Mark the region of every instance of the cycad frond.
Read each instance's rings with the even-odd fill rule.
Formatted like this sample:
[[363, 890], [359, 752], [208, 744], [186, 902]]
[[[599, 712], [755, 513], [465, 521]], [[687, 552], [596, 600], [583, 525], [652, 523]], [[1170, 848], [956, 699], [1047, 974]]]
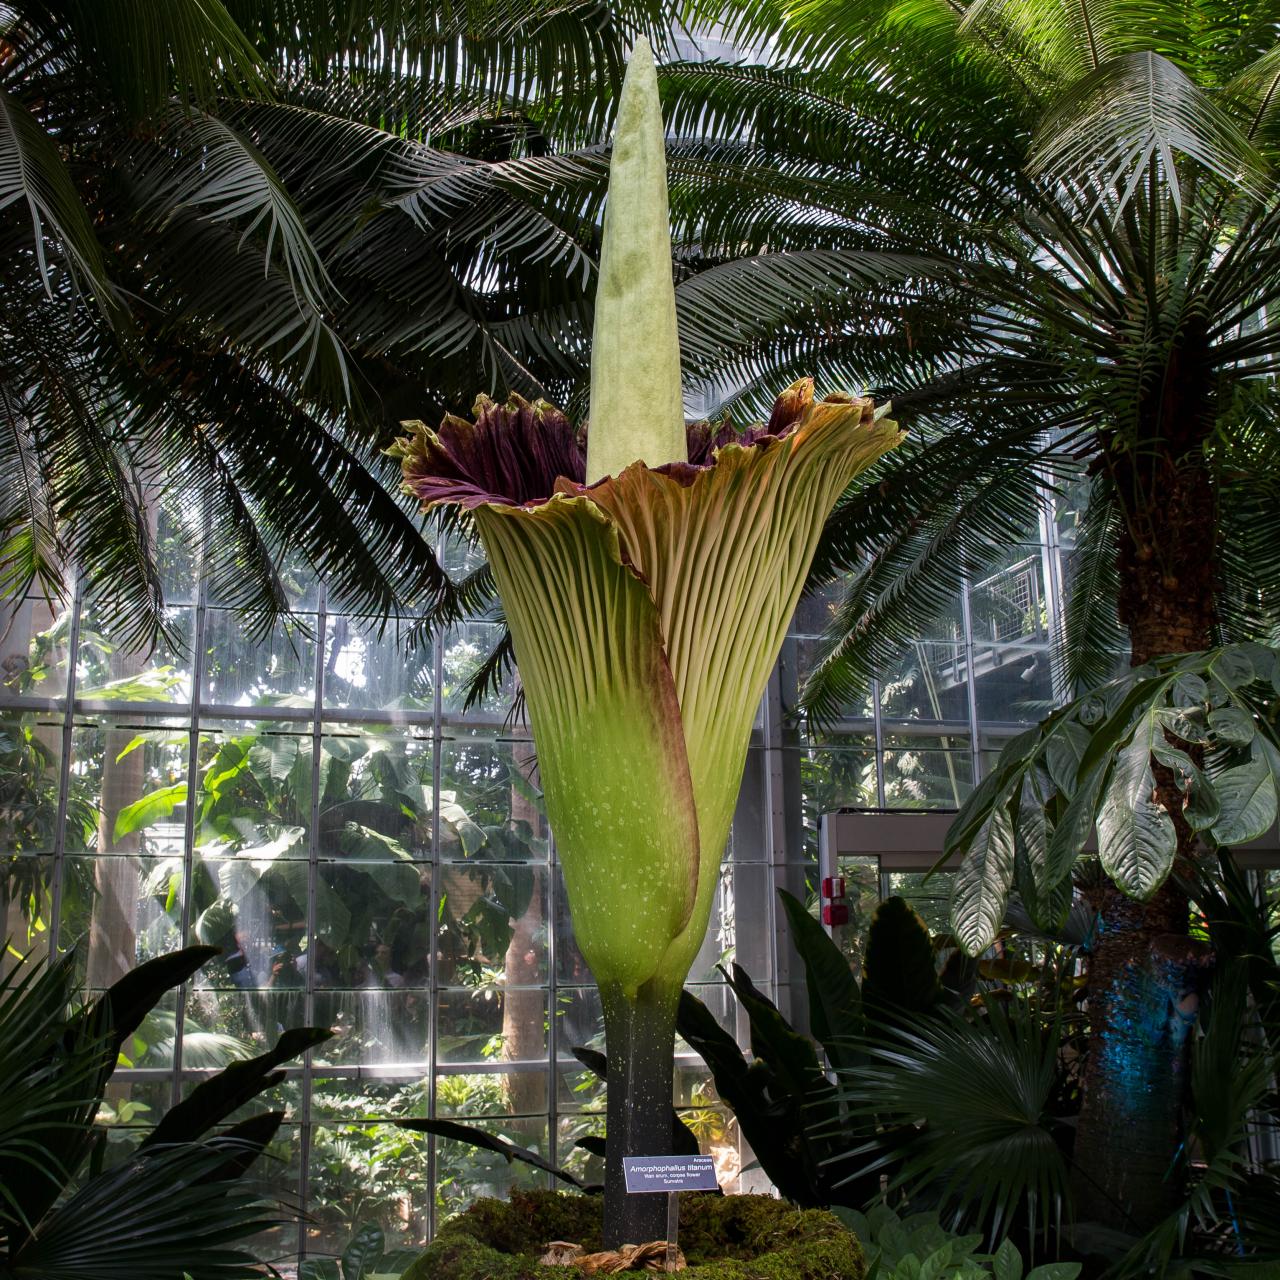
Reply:
[[102, 307], [113, 308], [113, 290], [107, 280], [104, 262], [88, 213], [56, 145], [19, 99], [0, 88], [0, 210], [15, 204], [25, 205], [30, 241], [19, 250], [24, 256], [33, 257], [46, 291], [51, 298], [55, 292], [50, 263], [51, 249], [83, 287], [93, 291]]
[[148, 0], [23, 0], [16, 8], [18, 44], [31, 41], [57, 51], [75, 50], [75, 56], [92, 66], [94, 76], [109, 86], [111, 101], [134, 118], [147, 116], [176, 94], [190, 101], [208, 104], [220, 94], [268, 93], [269, 85], [259, 54], [220, 0], [167, 0], [161, 5]]
[[1078, 696], [1081, 690], [1099, 685], [1115, 674], [1116, 656], [1126, 649], [1126, 639], [1117, 621], [1118, 577], [1116, 562], [1120, 515], [1106, 478], [1094, 478], [1072, 548], [1064, 566], [1064, 631], [1062, 642], [1064, 688], [1056, 692], [1067, 698]]
[[1152, 49], [1118, 55], [1101, 64], [1057, 98], [1053, 108], [1040, 122], [1031, 159], [1031, 171], [1051, 181], [1063, 180], [1120, 192], [1118, 211], [1122, 209], [1153, 170], [1179, 209], [1186, 180], [1179, 170], [1179, 158], [1188, 158], [1222, 180], [1255, 193], [1262, 192], [1264, 162], [1234, 120], [1182, 68]]
[[950, 436], [920, 446], [903, 445], [896, 460], [882, 464], [865, 501], [855, 500], [840, 507], [830, 520], [814, 571], [828, 574], [858, 566], [818, 650], [816, 663], [801, 694], [805, 706], [818, 725], [831, 722], [862, 693], [879, 670], [890, 666], [902, 644], [929, 632], [969, 579], [986, 576], [1009, 544], [1024, 540], [1035, 527], [1045, 455], [1038, 430], [1028, 430], [1022, 438], [997, 432], [983, 443]]
[[265, 265], [270, 268], [276, 252], [301, 308], [318, 314], [327, 308], [333, 292], [332, 283], [293, 199], [259, 149], [222, 119], [200, 110], [176, 109], [169, 113], [157, 147], [148, 155], [136, 155], [134, 177], [148, 194], [138, 211], [141, 218], [154, 227], [179, 211], [191, 211], [210, 222], [230, 224], [240, 231], [242, 242], [253, 234], [265, 243]]

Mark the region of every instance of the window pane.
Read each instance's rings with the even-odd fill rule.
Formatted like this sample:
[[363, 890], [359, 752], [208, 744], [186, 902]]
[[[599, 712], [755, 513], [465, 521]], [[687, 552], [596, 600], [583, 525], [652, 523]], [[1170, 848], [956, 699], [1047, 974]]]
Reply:
[[[59, 779], [63, 736], [62, 714], [4, 713], [0, 715], [0, 849], [6, 855], [53, 852], [57, 827]], [[81, 779], [75, 779], [68, 812], [68, 847], [85, 848], [93, 816]]]
[[110, 986], [136, 965], [181, 947], [182, 859], [143, 860], [123, 853], [65, 859], [61, 918], [60, 947], [64, 951], [75, 947], [87, 984], [98, 989]]
[[950, 933], [949, 916], [950, 893], [952, 882], [949, 876], [941, 874], [926, 878], [928, 873], [891, 873], [890, 880], [891, 894], [905, 898], [924, 920], [932, 934], [946, 934]]
[[477, 861], [467, 864], [448, 864], [441, 868], [437, 947], [441, 963], [440, 982], [447, 985], [478, 986], [494, 980], [509, 987], [541, 985], [547, 981], [547, 867], [522, 863]]
[[[387, 1251], [400, 1249], [421, 1250], [427, 1242], [431, 1190], [428, 1180], [429, 1138], [381, 1121], [369, 1123], [319, 1124], [313, 1130], [310, 1163], [310, 1219], [305, 1227], [308, 1257], [340, 1258], [356, 1231], [369, 1223], [381, 1227]], [[425, 1108], [396, 1105], [393, 1114], [425, 1114]], [[359, 1105], [360, 1095], [354, 1092], [345, 1100], [348, 1106]], [[402, 1266], [386, 1268], [398, 1273]], [[325, 1086], [331, 1098], [333, 1085]], [[317, 1081], [317, 1098], [322, 1097]]]
[[6, 697], [47, 699], [65, 697], [67, 684], [68, 650], [71, 617], [69, 592], [65, 600], [51, 600], [37, 594], [16, 602], [0, 601], [0, 692]]
[[1043, 549], [1037, 542], [1010, 545], [1003, 550], [1001, 565], [984, 579], [972, 584], [970, 591], [970, 609], [975, 647], [985, 643], [1007, 643], [1019, 640], [1045, 640], [1048, 636], [1047, 594], [1045, 589]]
[[501, 728], [509, 714], [516, 688], [514, 674], [509, 663], [495, 690], [490, 689], [476, 706], [465, 707], [467, 693], [473, 678], [490, 656], [501, 639], [502, 629], [495, 624], [486, 622], [470, 622], [453, 629], [442, 639], [442, 709], [447, 722], [487, 723]]
[[505, 989], [497, 981], [488, 981], [466, 989], [453, 988], [441, 990], [438, 999], [438, 1037], [437, 1060], [442, 1063], [462, 1063], [536, 1061], [547, 1058], [547, 991], [543, 988]]
[[881, 712], [885, 721], [912, 720], [952, 721], [967, 725], [969, 717], [965, 654], [963, 645], [950, 640], [920, 640], [906, 647], [891, 668], [881, 675]]
[[266, 636], [254, 636], [248, 631], [242, 614], [212, 607], [206, 611], [202, 698], [206, 703], [221, 707], [280, 706], [299, 708], [299, 715], [309, 715], [314, 704], [316, 645], [319, 623], [317, 616], [303, 613], [279, 622]]
[[975, 646], [974, 660], [976, 700], [979, 722], [1033, 723], [1047, 716], [1053, 708], [1052, 676], [1047, 644], [1036, 647], [1002, 644]]
[[549, 856], [549, 831], [536, 770], [536, 760], [532, 743], [477, 736], [445, 741], [441, 747], [441, 794], [440, 853], [443, 861], [545, 861]]
[[972, 752], [955, 737], [899, 739], [903, 746], [887, 740], [884, 756], [885, 790], [886, 805], [890, 808], [958, 808], [972, 791]]
[[[432, 834], [432, 747], [428, 728], [421, 735], [389, 726], [349, 727], [331, 724], [321, 741], [319, 850], [324, 856], [353, 861], [398, 861], [430, 858]], [[310, 745], [305, 748], [306, 760], [310, 762]]]
[[400, 709], [430, 712], [434, 704], [433, 675], [433, 648], [429, 631], [425, 634], [409, 620], [394, 620], [384, 625], [378, 620], [338, 615], [329, 617], [325, 636], [324, 705], [335, 708]]
[[2, 966], [6, 968], [14, 959], [13, 951], [39, 961], [47, 956], [48, 934], [53, 897], [54, 860], [52, 856], [0, 853], [0, 928], [9, 944]]
[[103, 622], [101, 610], [89, 601], [83, 609], [80, 628], [80, 645], [77, 657], [77, 701], [97, 704], [148, 703], [188, 704], [192, 694], [192, 646], [195, 613], [189, 608], [166, 609], [165, 617], [169, 635], [160, 637], [154, 650], [148, 654], [128, 649], [118, 644]]
[[424, 1067], [428, 1060], [431, 1004], [430, 993], [425, 990], [387, 989], [371, 985], [360, 989], [318, 991], [314, 997], [315, 1023], [335, 1031], [334, 1038], [314, 1050], [313, 1057], [318, 1065], [335, 1066], [418, 1064]]
[[82, 805], [76, 816], [77, 825], [89, 838], [87, 843], [101, 852], [163, 858], [182, 857], [188, 794], [187, 775], [191, 740], [184, 720], [114, 715], [78, 719], [73, 732], [71, 769]]
[[[479, 1150], [464, 1143], [435, 1138], [437, 1157], [436, 1202], [439, 1222], [460, 1212], [481, 1197], [508, 1199], [512, 1189], [546, 1187], [550, 1177], [519, 1161], [508, 1162], [500, 1153]], [[475, 1127], [549, 1157], [547, 1118], [483, 1119], [474, 1122]]]

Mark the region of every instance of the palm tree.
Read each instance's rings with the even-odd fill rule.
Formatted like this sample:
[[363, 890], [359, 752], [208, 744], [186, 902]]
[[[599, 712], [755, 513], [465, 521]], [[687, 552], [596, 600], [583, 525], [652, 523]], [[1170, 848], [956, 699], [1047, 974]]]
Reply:
[[213, 591], [266, 626], [289, 605], [280, 556], [299, 551], [348, 609], [375, 613], [449, 601], [449, 586], [379, 455], [400, 419], [468, 407], [478, 391], [566, 394], [582, 366], [593, 245], [607, 158], [596, 144], [632, 33], [671, 23], [663, 0], [429, 3], [334, 0], [4, 0], [0, 19], [0, 591], [11, 596], [37, 581], [56, 592], [69, 563], [82, 570], [125, 643], [147, 643], [165, 628], [163, 584], [155, 553], [157, 508], [168, 505], [202, 542]]
[[[1280, 327], [1270, 319], [1280, 291], [1280, 207], [1273, 164], [1280, 141], [1280, 11], [1276, 6], [1131, 0], [748, 0], [725, 15], [706, 5], [742, 41], [776, 37], [777, 58], [767, 65], [669, 65], [663, 82], [670, 134], [688, 137], [672, 165], [675, 214], [700, 270], [680, 285], [682, 340], [693, 374], [736, 375], [748, 402], [804, 365], [829, 381], [888, 397], [913, 438], [830, 521], [815, 576], [853, 573], [805, 698], [815, 718], [828, 720], [876, 667], [1031, 526], [1043, 485], [1083, 484], [1088, 494], [1065, 619], [1065, 685], [1099, 680], [1126, 638], [1133, 663], [1230, 639], [1280, 636], [1280, 435], [1276, 421]], [[1079, 1215], [1131, 1229], [1150, 1227], [1175, 1193], [1166, 1172], [1177, 1145], [1185, 1056], [1175, 1032], [1122, 1022], [1124, 984], [1155, 980], [1159, 1006], [1195, 991], [1198, 958], [1187, 938], [1187, 897], [1170, 881], [1143, 902], [1106, 883], [1098, 892], [1104, 929], [1090, 960], [1094, 1039], [1075, 1154]], [[1173, 773], [1155, 764], [1157, 796], [1176, 824], [1180, 860], [1195, 848]]]

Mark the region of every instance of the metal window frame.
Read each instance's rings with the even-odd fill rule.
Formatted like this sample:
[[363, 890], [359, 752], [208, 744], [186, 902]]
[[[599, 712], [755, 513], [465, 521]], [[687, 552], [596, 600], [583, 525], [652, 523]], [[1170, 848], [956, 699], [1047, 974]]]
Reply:
[[[882, 875], [901, 872], [955, 871], [960, 859], [954, 855], [945, 862], [939, 862], [946, 834], [957, 810], [912, 810], [864, 809], [848, 807], [821, 815], [819, 842], [820, 875], [836, 875], [841, 857], [876, 858]], [[1280, 869], [1280, 828], [1274, 826], [1263, 837], [1236, 847], [1233, 851], [1240, 865], [1247, 870]], [[1096, 835], [1091, 833], [1084, 851], [1097, 852]]]

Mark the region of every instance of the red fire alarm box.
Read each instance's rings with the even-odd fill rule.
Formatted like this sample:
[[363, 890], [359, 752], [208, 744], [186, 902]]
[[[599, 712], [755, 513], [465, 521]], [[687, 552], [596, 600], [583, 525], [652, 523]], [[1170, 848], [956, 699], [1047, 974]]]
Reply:
[[822, 919], [825, 925], [833, 927], [847, 925], [849, 921], [849, 907], [844, 903], [831, 902], [823, 905]]
[[842, 899], [845, 895], [845, 876], [827, 876], [822, 879], [821, 886], [821, 897], [828, 899]]

